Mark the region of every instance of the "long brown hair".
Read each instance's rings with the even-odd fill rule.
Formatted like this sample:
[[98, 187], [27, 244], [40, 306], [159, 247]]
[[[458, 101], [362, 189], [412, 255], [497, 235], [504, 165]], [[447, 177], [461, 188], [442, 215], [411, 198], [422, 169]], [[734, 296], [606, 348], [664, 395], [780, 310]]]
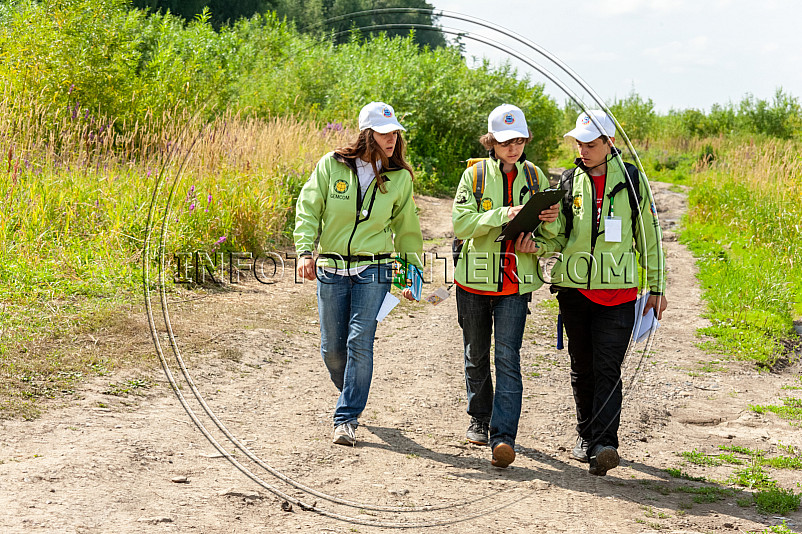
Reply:
[[382, 169], [402, 168], [408, 171], [414, 181], [414, 173], [411, 167], [405, 160], [405, 153], [406, 145], [400, 130], [397, 131], [397, 137], [393, 155], [388, 158], [381, 147], [375, 141], [372, 129], [368, 128], [361, 131], [356, 139], [351, 143], [343, 147], [336, 148], [334, 152], [346, 158], [359, 158], [370, 162], [377, 180], [377, 185], [382, 193], [386, 192], [384, 177], [379, 173], [376, 162], [381, 161]]

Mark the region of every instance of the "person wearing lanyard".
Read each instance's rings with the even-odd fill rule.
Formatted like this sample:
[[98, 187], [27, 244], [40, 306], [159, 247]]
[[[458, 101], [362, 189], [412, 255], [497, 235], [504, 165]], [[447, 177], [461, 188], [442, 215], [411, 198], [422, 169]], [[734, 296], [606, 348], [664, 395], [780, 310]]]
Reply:
[[[351, 144], [327, 154], [318, 162], [311, 176], [302, 188], [296, 204], [295, 245], [298, 256], [297, 274], [300, 279], [317, 280], [317, 295], [321, 337], [321, 354], [332, 381], [340, 392], [334, 411], [334, 444], [355, 445], [359, 417], [367, 403], [373, 368], [373, 348], [379, 309], [391, 287], [393, 252], [418, 268], [422, 267], [422, 234], [413, 195], [413, 172], [404, 155], [405, 145], [401, 132], [406, 130], [398, 121], [392, 107], [382, 102], [370, 102], [359, 113], [359, 135]], [[313, 259], [314, 242], [319, 237], [318, 260]], [[408, 288], [401, 293], [406, 299], [413, 300], [412, 291]]]
[[635, 321], [635, 302], [638, 296], [638, 273], [635, 261], [637, 250], [650, 292], [643, 314], [655, 313], [659, 320], [666, 308], [664, 255], [661, 246], [661, 233], [649, 184], [645, 176], [639, 175], [640, 220], [638, 224], [630, 224], [633, 213], [628, 196], [633, 185], [614, 145], [615, 126], [611, 118], [600, 109], [579, 114], [575, 128], [564, 136], [575, 139], [579, 155], [575, 162], [569, 214], [573, 217], [569, 225], [563, 210], [555, 223], [541, 225], [541, 235], [548, 238], [540, 244], [542, 248], [561, 252], [561, 258], [551, 271], [552, 291], [557, 293], [560, 311], [567, 336], [571, 368], [570, 377], [576, 409], [578, 439], [570, 455], [576, 460], [589, 463], [589, 474], [602, 476], [620, 463], [618, 433], [622, 403], [621, 369]]
[[[471, 443], [491, 446], [493, 466], [504, 468], [515, 460], [514, 449], [521, 409], [523, 387], [520, 366], [520, 351], [531, 292], [543, 284], [538, 262], [538, 249], [531, 234], [520, 234], [515, 241], [495, 242], [503, 225], [515, 217], [533, 193], [532, 185], [541, 191], [550, 185], [543, 172], [525, 159], [524, 147], [532, 138], [522, 109], [506, 103], [494, 109], [488, 117], [488, 133], [480, 137], [481, 144], [489, 150], [490, 159], [479, 163], [484, 169], [484, 188], [479, 199], [475, 193], [474, 167], [467, 168], [460, 179], [452, 209], [455, 237], [464, 240], [455, 271], [457, 311], [464, 342], [464, 365], [468, 404], [467, 411], [471, 418], [465, 438]], [[494, 393], [490, 367], [490, 348], [494, 331], [496, 386]], [[557, 219], [558, 204], [540, 214], [541, 220], [553, 221]]]

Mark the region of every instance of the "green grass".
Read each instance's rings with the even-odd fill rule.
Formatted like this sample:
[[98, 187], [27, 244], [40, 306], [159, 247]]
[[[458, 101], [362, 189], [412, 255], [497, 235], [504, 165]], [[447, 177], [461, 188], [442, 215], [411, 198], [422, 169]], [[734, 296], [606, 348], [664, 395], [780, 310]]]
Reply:
[[730, 482], [736, 485], [748, 488], [763, 489], [770, 489], [776, 487], [776, 481], [767, 475], [760, 464], [753, 465], [736, 471], [730, 477]]
[[772, 368], [783, 358], [789, 355], [788, 342], [796, 337], [793, 331], [793, 320], [802, 315], [802, 227], [797, 222], [802, 219], [802, 175], [798, 163], [799, 143], [764, 141], [751, 145], [722, 144], [715, 148], [718, 156], [713, 162], [696, 166], [689, 198], [689, 211], [680, 240], [688, 246], [697, 258], [699, 277], [711, 325], [699, 331], [709, 339], [701, 345], [705, 350], [721, 354], [726, 358], [749, 360], [764, 368]]
[[[791, 490], [780, 488], [776, 480], [769, 475], [764, 468], [802, 470], [802, 457], [794, 446], [786, 446], [779, 444], [778, 449], [791, 454], [768, 457], [767, 451], [740, 446], [719, 446], [719, 449], [726, 452], [716, 455], [709, 455], [696, 450], [683, 452], [679, 455], [689, 463], [702, 467], [717, 467], [725, 464], [741, 466], [748, 462], [747, 466], [736, 469], [724, 483], [756, 490], [750, 498], [739, 498], [737, 502], [738, 506], [745, 507], [755, 504], [760, 512], [765, 514], [776, 513], [782, 514], [799, 509], [800, 495]], [[728, 496], [735, 495], [736, 490], [714, 486], [678, 487], [675, 491], [692, 494], [694, 503], [711, 503]], [[665, 469], [672, 477], [705, 482], [706, 477], [694, 477], [676, 468]], [[747, 456], [746, 460], [735, 455]]]
[[664, 470], [673, 478], [678, 478], [692, 481], [705, 482], [707, 478], [701, 477], [693, 476], [685, 472], [680, 469], [674, 468], [668, 468]]
[[690, 452], [686, 451], [681, 453], [681, 456], [690, 463], [701, 466], [716, 466], [721, 465], [722, 461], [716, 457], [712, 457], [697, 451], [695, 448], [694, 450]]
[[769, 527], [769, 528], [760, 532], [753, 531], [749, 531], [748, 534], [796, 534], [795, 531], [790, 530], [787, 525], [785, 520], [783, 520], [782, 524]]
[[749, 406], [754, 412], [763, 414], [769, 412], [777, 414], [780, 418], [788, 420], [797, 421], [802, 420], [802, 399], [790, 397], [782, 397], [783, 404], [782, 406], [774, 405], [756, 405], [750, 404]]
[[129, 394], [143, 394], [141, 390], [150, 388], [153, 384], [147, 379], [140, 378], [136, 379], [131, 379], [118, 383], [111, 383], [103, 393], [107, 395], [118, 396], [126, 396]]
[[[0, 191], [5, 192], [0, 218], [0, 418], [14, 417], [33, 418], [39, 414], [39, 400], [72, 394], [78, 381], [145, 362], [153, 348], [136, 341], [147, 327], [130, 316], [141, 315], [143, 238], [151, 198], [161, 167], [176, 186], [165, 244], [170, 285], [173, 253], [199, 251], [210, 254], [246, 250], [255, 255], [287, 243], [294, 198], [319, 155], [342, 143], [347, 131], [322, 135], [316, 123], [279, 119], [271, 121], [244, 120], [227, 114], [205, 127], [186, 116], [173, 125], [142, 123], [139, 137], [111, 134], [94, 144], [95, 153], [86, 155], [87, 124], [72, 124], [53, 109], [31, 110], [32, 127], [22, 131], [0, 120], [0, 136], [17, 141], [0, 168]], [[202, 139], [177, 182], [178, 169], [161, 157], [159, 132], [176, 139], [183, 125], [194, 132], [205, 131], [214, 140]], [[32, 117], [47, 116], [57, 122], [63, 120], [59, 152], [47, 142], [47, 131], [36, 127]], [[8, 101], [0, 103], [0, 116], [14, 114]], [[159, 201], [163, 210], [167, 200], [163, 194]], [[239, 150], [243, 142], [252, 148]]]
[[698, 504], [707, 503], [711, 503], [723, 500], [728, 497], [734, 496], [737, 492], [732, 489], [713, 486], [696, 487], [682, 486], [678, 486], [675, 491], [692, 495], [692, 501]]
[[779, 514], [781, 515], [798, 510], [800, 506], [800, 494], [796, 494], [792, 491], [779, 488], [772, 488], [760, 491], [754, 493], [754, 501], [759, 512], [765, 514]]

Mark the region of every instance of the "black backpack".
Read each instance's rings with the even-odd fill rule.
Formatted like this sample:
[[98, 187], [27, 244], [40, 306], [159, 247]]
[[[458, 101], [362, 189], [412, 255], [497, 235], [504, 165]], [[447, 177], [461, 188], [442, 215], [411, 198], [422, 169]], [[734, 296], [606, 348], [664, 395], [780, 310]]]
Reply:
[[[640, 203], [642, 199], [639, 192], [639, 172], [637, 167], [624, 161], [625, 171], [632, 183], [633, 188], [629, 188], [627, 182], [621, 182], [616, 185], [607, 196], [609, 200], [623, 189], [627, 189], [631, 212], [632, 233], [633, 237], [636, 236], [636, 231], [638, 227], [638, 220], [640, 213]], [[573, 179], [576, 168], [572, 168], [563, 172], [560, 179], [560, 188], [566, 191], [562, 203], [562, 211], [566, 220], [565, 227], [565, 233], [566, 239], [569, 237], [573, 227]]]
[[[478, 209], [480, 208], [485, 184], [486, 169], [488, 158], [470, 158], [467, 163], [467, 167], [473, 167], [473, 193]], [[534, 165], [530, 161], [525, 161], [524, 172], [527, 184], [530, 194], [535, 194], [539, 189], [537, 177], [537, 172]], [[452, 254], [455, 268], [457, 263], [464, 241], [455, 237], [452, 242]]]

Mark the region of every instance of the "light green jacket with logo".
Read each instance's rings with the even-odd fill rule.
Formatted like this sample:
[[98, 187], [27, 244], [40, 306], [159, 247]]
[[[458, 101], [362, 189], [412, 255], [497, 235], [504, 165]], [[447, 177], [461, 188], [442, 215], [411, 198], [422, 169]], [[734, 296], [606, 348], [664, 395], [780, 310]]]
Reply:
[[[487, 160], [484, 193], [478, 207], [473, 190], [473, 167], [466, 169], [461, 178], [452, 208], [452, 219], [456, 238], [465, 240], [455, 270], [455, 279], [459, 284], [476, 290], [497, 292], [502, 290], [502, 244], [494, 240], [500, 235], [502, 225], [508, 223], [507, 206], [517, 206], [525, 203], [530, 197], [524, 170], [524, 157], [516, 163], [517, 175], [513, 183], [511, 204], [504, 205], [504, 191], [506, 179], [500, 167], [501, 162], [493, 158]], [[538, 253], [517, 253], [517, 269], [520, 294], [528, 293], [542, 287], [543, 281], [538, 262]], [[536, 167], [539, 191], [549, 188], [549, 182], [541, 169]]]
[[[379, 191], [374, 178], [362, 199], [359, 189], [359, 181], [352, 162], [332, 152], [322, 158], [301, 191], [296, 204], [296, 221], [294, 233], [295, 247], [298, 254], [311, 254], [319, 234], [318, 253], [348, 257], [397, 253], [418, 267], [422, 267], [422, 238], [417, 209], [413, 199], [413, 187], [411, 174], [404, 169], [384, 170], [386, 192]], [[343, 260], [320, 259], [317, 265], [341, 268], [368, 265], [372, 261], [358, 261], [345, 266]], [[386, 263], [392, 260], [383, 260], [379, 263]]]
[[[639, 275], [636, 260], [637, 251], [645, 280], [645, 285], [655, 294], [664, 294], [666, 282], [664, 254], [661, 245], [662, 235], [649, 182], [642, 173], [639, 178], [640, 218], [636, 218], [637, 240], [633, 239], [631, 210], [627, 188], [620, 190], [611, 200], [608, 195], [616, 185], [627, 180], [620, 159], [608, 154], [605, 188], [598, 231], [594, 233], [594, 225], [596, 217], [595, 190], [591, 177], [578, 166], [574, 171], [572, 198], [573, 227], [567, 240], [565, 234], [566, 217], [561, 208], [557, 221], [541, 224], [540, 235], [545, 238], [540, 244], [545, 250], [560, 253], [551, 273], [551, 283], [561, 287], [595, 289], [618, 289], [639, 286]], [[607, 225], [606, 217], [611, 215], [621, 219], [621, 238], [619, 242], [607, 242], [605, 236]]]

